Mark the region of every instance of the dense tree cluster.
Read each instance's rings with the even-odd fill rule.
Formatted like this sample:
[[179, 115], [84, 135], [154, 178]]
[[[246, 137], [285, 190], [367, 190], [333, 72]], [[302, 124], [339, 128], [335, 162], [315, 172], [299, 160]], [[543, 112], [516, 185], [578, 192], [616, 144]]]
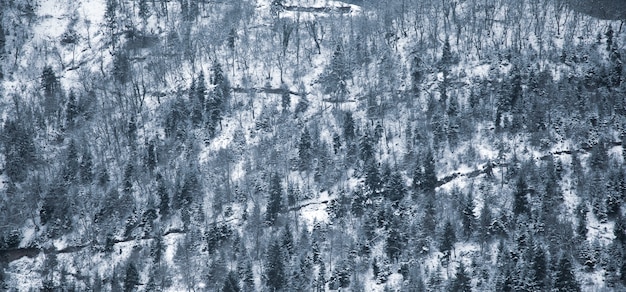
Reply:
[[[103, 19], [97, 21], [79, 10], [52, 17], [40, 8], [43, 1], [4, 1], [0, 14], [1, 150], [0, 223], [0, 289], [35, 290], [156, 291], [169, 290], [260, 291], [392, 290], [411, 291], [564, 291], [626, 289], [626, 184], [625, 33], [617, 21], [600, 20], [568, 10], [560, 1], [350, 1], [327, 7], [320, 1], [162, 1], [103, 1]], [[51, 38], [43, 28], [51, 23], [65, 30]], [[33, 267], [28, 288], [24, 284], [24, 262]]]

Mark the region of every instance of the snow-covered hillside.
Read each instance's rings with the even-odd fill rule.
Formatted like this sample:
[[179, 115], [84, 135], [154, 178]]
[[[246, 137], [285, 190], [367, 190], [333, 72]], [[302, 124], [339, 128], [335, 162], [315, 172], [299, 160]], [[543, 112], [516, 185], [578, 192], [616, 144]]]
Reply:
[[624, 62], [626, 37], [621, 22], [597, 19], [559, 1], [374, 1], [236, 0], [232, 1], [62, 0], [2, 1], [0, 52], [1, 107], [0, 290], [192, 291], [618, 291], [626, 288], [625, 170], [626, 110]]

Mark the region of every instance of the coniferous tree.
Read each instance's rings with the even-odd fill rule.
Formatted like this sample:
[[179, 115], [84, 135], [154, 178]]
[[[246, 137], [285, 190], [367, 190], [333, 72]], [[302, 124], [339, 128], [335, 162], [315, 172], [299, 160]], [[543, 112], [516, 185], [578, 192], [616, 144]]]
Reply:
[[534, 290], [543, 291], [545, 288], [545, 280], [548, 273], [546, 255], [543, 249], [540, 245], [535, 245], [532, 251], [533, 251], [531, 267], [532, 279], [532, 287]]
[[169, 195], [161, 174], [157, 174], [157, 194], [159, 198], [159, 212], [162, 217], [167, 217], [169, 213], [170, 205], [170, 200]]
[[332, 57], [330, 63], [320, 78], [320, 82], [323, 87], [323, 92], [326, 94], [330, 94], [337, 98], [345, 98], [345, 94], [348, 94], [347, 84], [352, 75], [350, 68], [341, 45], [337, 45]]
[[227, 76], [223, 72], [221, 64], [218, 62], [214, 62], [211, 69], [212, 76], [211, 77], [211, 84], [214, 86], [213, 91], [212, 99], [212, 103], [221, 110], [224, 110], [226, 103], [230, 100], [231, 92], [231, 87], [230, 82]]
[[118, 4], [117, 0], [106, 0], [105, 14], [104, 15], [105, 21], [107, 27], [110, 31], [112, 35], [114, 29], [116, 28], [117, 10]]
[[75, 127], [76, 123], [76, 119], [77, 119], [79, 114], [78, 109], [78, 105], [74, 91], [70, 91], [68, 95], [68, 101], [66, 107], [66, 128], [71, 129]]
[[41, 78], [42, 80], [42, 87], [44, 91], [44, 95], [47, 97], [53, 97], [57, 92], [60, 88], [60, 84], [56, 75], [54, 72], [53, 68], [50, 66], [45, 66], [42, 72]]
[[110, 181], [110, 177], [106, 165], [102, 165], [99, 167], [98, 174], [98, 185], [102, 187], [106, 186]]
[[443, 283], [444, 280], [442, 274], [441, 267], [442, 266], [438, 265], [435, 270], [432, 271], [428, 280], [427, 287], [428, 285], [428, 291], [439, 291], [443, 290], [444, 287], [442, 287]]
[[242, 291], [246, 291], [246, 292], [255, 290], [254, 289], [254, 275], [252, 269], [252, 265], [250, 261], [246, 260], [243, 265], [239, 265], [238, 268], [238, 273], [242, 283]]
[[4, 143], [4, 173], [14, 182], [21, 182], [25, 180], [28, 172], [35, 161], [35, 144], [31, 132], [17, 121], [9, 120], [4, 125], [2, 133], [2, 139]]
[[131, 263], [127, 266], [126, 273], [124, 280], [124, 291], [128, 292], [129, 291], [135, 291], [136, 286], [139, 284], [139, 274], [136, 267], [133, 263]]
[[527, 214], [530, 210], [529, 209], [527, 196], [528, 192], [528, 188], [524, 179], [521, 175], [518, 179], [516, 186], [516, 190], [514, 194], [513, 211], [515, 215]]
[[268, 203], [266, 213], [266, 222], [271, 225], [273, 225], [282, 209], [282, 202], [283, 192], [281, 182], [278, 174], [273, 174], [270, 179]]
[[449, 100], [448, 105], [447, 113], [450, 118], [455, 117], [459, 114], [460, 108], [459, 102], [457, 97], [456, 95], [452, 95]]
[[133, 189], [133, 182], [132, 182], [134, 174], [134, 168], [132, 162], [128, 162], [126, 166], [124, 171], [123, 184], [123, 189], [124, 193], [128, 194], [132, 193]]
[[619, 215], [615, 221], [614, 228], [613, 232], [615, 237], [615, 240], [619, 242], [623, 245], [626, 245], [626, 223], [624, 219], [620, 216]]
[[626, 286], [626, 254], [622, 260], [622, 263], [620, 269], [620, 280], [622, 284], [622, 285]]
[[555, 283], [554, 281], [553, 291], [574, 292], [581, 291], [579, 284], [577, 281], [572, 269], [572, 264], [567, 255], [563, 255], [559, 261], [555, 277]]
[[192, 203], [194, 198], [199, 196], [201, 194], [202, 188], [200, 181], [196, 172], [196, 170], [190, 170], [186, 175], [183, 184], [181, 188], [176, 195], [172, 203], [173, 209], [185, 209], [189, 207]]
[[490, 228], [492, 224], [492, 215], [490, 209], [488, 208], [486, 202], [485, 204], [481, 210], [481, 212], [479, 220], [479, 238], [481, 242], [481, 244], [487, 242], [491, 235]]
[[577, 215], [578, 223], [576, 230], [577, 235], [582, 239], [580, 240], [586, 240], [587, 238], [587, 234], [588, 230], [587, 225], [587, 208], [585, 205], [581, 205], [578, 209]]
[[426, 234], [430, 235], [434, 234], [437, 224], [437, 210], [435, 204], [434, 199], [430, 198], [427, 198], [425, 204], [424, 209], [424, 213], [421, 224], [423, 229]]
[[355, 137], [355, 122], [353, 117], [352, 112], [349, 111], [345, 113], [345, 115], [343, 123], [343, 129], [344, 139], [347, 141], [352, 141]]
[[271, 291], [279, 291], [283, 288], [286, 283], [285, 274], [285, 268], [283, 260], [283, 252], [281, 246], [279, 242], [273, 242], [268, 249], [265, 271], [266, 284]]
[[305, 127], [301, 136], [298, 146], [298, 150], [299, 164], [300, 170], [309, 170], [311, 162], [312, 156], [312, 139], [307, 127]]
[[155, 146], [154, 140], [150, 140], [147, 144], [146, 146], [146, 150], [144, 158], [144, 163], [148, 170], [152, 173], [156, 167], [157, 161]]
[[82, 157], [80, 164], [80, 174], [81, 182], [84, 184], [91, 184], [94, 178], [93, 167], [92, 157], [91, 152], [87, 149], [89, 148], [85, 147], [83, 152]]
[[455, 277], [452, 281], [450, 286], [448, 290], [452, 292], [471, 292], [472, 290], [471, 283], [471, 279], [468, 275], [464, 265], [463, 262], [460, 262], [459, 266], [456, 271]]
[[241, 290], [236, 276], [234, 272], [230, 271], [227, 276], [221, 291], [224, 292], [240, 292]]
[[589, 163], [590, 167], [594, 170], [604, 170], [607, 168], [609, 159], [605, 141], [599, 141], [591, 150], [591, 155], [589, 159]]
[[360, 190], [360, 189], [353, 192], [351, 206], [351, 211], [354, 216], [359, 218], [363, 215], [365, 211], [367, 198], [362, 190]]
[[[4, 55], [5, 51], [5, 46], [6, 40], [5, 31], [2, 24], [2, 21], [0, 21], [0, 58], [1, 60]], [[3, 18], [3, 12], [0, 12], [0, 20], [4, 19]], [[0, 77], [1, 76], [1, 71], [0, 73]], [[0, 78], [1, 79], [2, 79], [1, 77]]]
[[439, 249], [440, 251], [446, 255], [446, 257], [449, 257], [449, 252], [453, 250], [457, 239], [456, 238], [455, 230], [450, 221], [447, 221], [445, 224]]
[[61, 110], [61, 105], [63, 104], [62, 97], [62, 88], [59, 79], [51, 66], [45, 66], [42, 72], [41, 79], [41, 86], [43, 89], [43, 107], [45, 118], [49, 121], [63, 122], [60, 120]]
[[336, 156], [338, 154], [341, 149], [342, 145], [341, 141], [341, 137], [336, 133], [334, 133], [332, 138], [333, 148], [333, 152]]
[[407, 239], [401, 228], [402, 228], [400, 220], [396, 220], [398, 219], [392, 221], [391, 227], [389, 229], [385, 244], [385, 249], [386, 253], [390, 260], [397, 260], [402, 253], [405, 247]]
[[143, 23], [147, 22], [148, 17], [150, 16], [150, 12], [147, 0], [139, 0], [138, 7], [138, 14], [140, 18], [145, 22]]
[[428, 195], [433, 195], [438, 181], [436, 175], [435, 166], [435, 162], [432, 151], [428, 150], [424, 158], [424, 169], [420, 186], [421, 190], [425, 192]]
[[621, 170], [615, 171], [611, 170], [609, 173], [609, 186], [606, 199], [607, 215], [610, 219], [614, 219], [621, 214], [621, 208], [623, 204], [624, 196], [626, 193], [626, 182], [623, 170], [619, 169]]
[[377, 195], [379, 191], [381, 183], [381, 180], [378, 168], [376, 162], [372, 160], [367, 163], [365, 167], [366, 167], [365, 172], [366, 170], [365, 177], [365, 185], [370, 194], [375, 195]]
[[78, 160], [78, 152], [76, 148], [74, 140], [72, 139], [69, 144], [67, 150], [67, 155], [64, 168], [62, 173], [64, 181], [69, 184], [75, 181], [78, 177], [78, 175], [80, 164]]
[[412, 90], [416, 93], [423, 79], [424, 74], [423, 74], [421, 66], [422, 66], [422, 61], [420, 57], [416, 56], [414, 56], [411, 63], [411, 80]]
[[472, 234], [476, 227], [476, 218], [474, 214], [474, 210], [475, 206], [473, 201], [473, 197], [471, 193], [469, 193], [465, 200], [462, 206], [462, 220], [463, 232], [466, 238], [469, 238]]
[[282, 234], [281, 240], [281, 244], [285, 251], [287, 255], [292, 256], [295, 252], [294, 248], [293, 236], [289, 227], [289, 224], [286, 224]]
[[359, 142], [359, 151], [361, 160], [365, 162], [368, 162], [374, 159], [374, 153], [375, 153], [373, 140], [367, 132], [365, 132], [361, 138]]
[[113, 61], [113, 75], [116, 81], [122, 84], [127, 83], [131, 77], [131, 62], [127, 53], [123, 50], [119, 50], [114, 54]]
[[[206, 89], [202, 90], [198, 88], [199, 79], [193, 78], [189, 90], [189, 101], [191, 105], [191, 120], [194, 126], [198, 126], [201, 122], [203, 118], [203, 110], [205, 105], [204, 102], [204, 96]], [[199, 76], [203, 78], [203, 73], [201, 72]]]
[[607, 46], [606, 49], [607, 51], [611, 51], [613, 43], [614, 30], [610, 24], [605, 34], [606, 38], [606, 42]]
[[389, 179], [385, 180], [385, 185], [384, 196], [392, 202], [396, 206], [404, 197], [406, 192], [405, 187], [404, 181], [400, 173], [396, 170], [391, 173]]
[[453, 63], [453, 56], [451, 51], [451, 47], [448, 39], [447, 36], [442, 49], [441, 65], [442, 65], [444, 69], [448, 69], [446, 68]]
[[222, 116], [224, 111], [224, 106], [230, 95], [230, 84], [223, 71], [220, 62], [214, 62], [211, 68], [211, 78], [210, 83], [213, 87], [211, 92], [205, 103], [205, 115], [208, 129], [211, 136], [215, 135], [217, 127], [221, 125]]
[[281, 86], [281, 92], [282, 90], [281, 97], [281, 104], [283, 112], [288, 112], [291, 104], [291, 94], [289, 91], [289, 89], [285, 83], [282, 83]]

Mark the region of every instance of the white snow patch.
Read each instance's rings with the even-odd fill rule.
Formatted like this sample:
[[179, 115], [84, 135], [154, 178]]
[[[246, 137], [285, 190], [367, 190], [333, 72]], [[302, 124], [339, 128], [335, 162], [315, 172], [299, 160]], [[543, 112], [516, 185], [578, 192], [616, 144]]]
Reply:
[[25, 257], [9, 264], [8, 268], [5, 268], [5, 272], [7, 276], [8, 283], [6, 283], [9, 287], [13, 287], [17, 289], [17, 291], [23, 291], [40, 290], [41, 276], [39, 269], [43, 264], [45, 256], [42, 252], [36, 258], [29, 258]]
[[327, 214], [326, 207], [327, 205], [323, 203], [311, 203], [310, 205], [303, 207], [300, 211], [300, 216], [305, 220], [307, 225], [309, 229], [312, 229], [314, 223], [319, 222], [328, 223], [329, 221], [328, 212]]
[[21, 229], [22, 239], [20, 243], [19, 247], [26, 247], [31, 243], [35, 236], [35, 227], [32, 221], [33, 220], [28, 220], [28, 223]]

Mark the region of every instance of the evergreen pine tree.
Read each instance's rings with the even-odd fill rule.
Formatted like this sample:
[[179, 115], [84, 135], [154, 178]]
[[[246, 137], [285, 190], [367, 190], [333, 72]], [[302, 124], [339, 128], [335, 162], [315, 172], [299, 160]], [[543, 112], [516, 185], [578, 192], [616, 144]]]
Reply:
[[434, 199], [430, 198], [427, 198], [425, 203], [424, 210], [424, 214], [422, 218], [422, 222], [421, 223], [425, 233], [429, 235], [434, 234], [437, 224], [437, 210], [435, 204]]
[[[5, 50], [5, 46], [6, 40], [5, 31], [2, 24], [2, 21], [0, 21], [0, 60], [4, 56]], [[3, 18], [3, 12], [0, 12], [0, 20]], [[1, 77], [0, 79], [2, 79]]]
[[150, 16], [150, 12], [147, 0], [139, 0], [138, 7], [138, 14], [141, 19], [145, 22], [146, 22], [148, 17]]
[[468, 275], [464, 265], [463, 262], [460, 262], [459, 266], [456, 271], [455, 277], [452, 281], [450, 286], [448, 290], [452, 292], [470, 292], [472, 291], [471, 286], [471, 279]]
[[514, 196], [513, 211], [515, 215], [527, 214], [530, 210], [529, 209], [527, 196], [528, 188], [524, 179], [522, 176], [519, 176], [516, 186], [516, 190]]
[[278, 174], [273, 174], [270, 179], [269, 193], [269, 197], [268, 202], [266, 213], [266, 222], [271, 225], [273, 225], [282, 209], [282, 202], [283, 192], [281, 182]]
[[341, 141], [341, 137], [336, 133], [334, 133], [332, 138], [333, 144], [333, 152], [336, 156], [338, 154], [341, 149], [342, 145]]
[[66, 107], [66, 128], [71, 129], [75, 128], [76, 120], [79, 114], [78, 109], [78, 105], [74, 91], [70, 91], [68, 95], [68, 101]]
[[126, 275], [124, 279], [124, 291], [128, 292], [129, 291], [135, 291], [136, 286], [139, 284], [139, 274], [137, 270], [137, 269], [133, 263], [130, 263], [127, 268], [126, 271]]
[[476, 218], [474, 214], [474, 209], [475, 207], [473, 197], [471, 193], [469, 193], [462, 206], [462, 218], [463, 232], [466, 238], [469, 238], [475, 229], [476, 222]]
[[283, 254], [281, 246], [279, 242], [275, 242], [270, 245], [267, 253], [267, 257], [265, 271], [265, 275], [266, 283], [270, 291], [279, 291], [283, 288], [286, 283], [285, 274], [285, 268], [283, 260]]
[[252, 265], [250, 261], [246, 260], [243, 264], [238, 267], [239, 268], [238, 273], [243, 285], [242, 286], [242, 290], [245, 291], [253, 291], [254, 289], [254, 275], [252, 269]]
[[581, 291], [580, 287], [578, 283], [572, 270], [572, 264], [567, 255], [563, 255], [558, 264], [553, 289], [552, 291], [567, 292], [576, 292]]
[[619, 242], [623, 245], [626, 245], [626, 224], [625, 219], [621, 217], [623, 216], [618, 216], [615, 221], [614, 228], [613, 232], [615, 237], [615, 240]]
[[365, 172], [366, 170], [365, 180], [365, 184], [370, 194], [377, 195], [380, 189], [381, 179], [377, 165], [377, 163], [373, 160], [367, 162]]
[[386, 180], [384, 193], [385, 197], [391, 201], [395, 207], [403, 199], [406, 193], [404, 181], [401, 174], [396, 170], [391, 173], [391, 174], [388, 180]]
[[330, 63], [321, 77], [320, 81], [323, 87], [323, 92], [326, 94], [331, 94], [338, 98], [344, 98], [346, 93], [348, 92], [347, 88], [347, 84], [352, 75], [346, 59], [341, 45], [337, 45], [332, 57]]
[[348, 111], [345, 114], [343, 125], [343, 129], [344, 139], [347, 141], [352, 141], [355, 137], [355, 122], [353, 117], [352, 112]]
[[355, 190], [352, 196], [351, 209], [352, 214], [356, 217], [359, 218], [364, 215], [366, 204], [367, 198], [363, 192], [362, 190]]
[[118, 50], [113, 57], [113, 75], [116, 81], [122, 84], [127, 83], [131, 77], [131, 62], [129, 58], [128, 53], [124, 50]]
[[283, 112], [288, 112], [291, 104], [291, 95], [289, 91], [289, 89], [285, 83], [282, 83], [281, 86], [281, 92], [282, 90], [281, 97], [281, 104]]
[[402, 253], [405, 247], [406, 243], [406, 237], [402, 232], [399, 220], [392, 220], [391, 228], [390, 226], [387, 237], [385, 243], [385, 249], [386, 253], [390, 260], [397, 260]]
[[451, 222], [447, 221], [444, 227], [442, 238], [439, 249], [444, 255], [449, 256], [449, 252], [454, 249], [454, 245], [457, 241], [455, 232]]
[[588, 230], [587, 225], [587, 209], [586, 205], [582, 204], [584, 205], [579, 206], [577, 214], [578, 224], [576, 230], [577, 235], [582, 239], [580, 240], [586, 240], [587, 238], [587, 234]]
[[367, 162], [374, 159], [374, 144], [372, 139], [366, 131], [361, 138], [359, 142], [359, 148], [360, 158], [365, 162]]
[[620, 269], [620, 280], [622, 284], [622, 285], [626, 286], [626, 256], [624, 256], [623, 260], [622, 258], [622, 263]]
[[547, 276], [548, 272], [547, 267], [546, 256], [544, 251], [542, 247], [536, 244], [533, 250], [531, 269], [533, 286], [533, 289], [539, 291], [543, 291], [545, 287], [545, 280]]
[[[204, 85], [200, 85], [200, 83], [204, 83], [202, 71], [198, 79], [193, 78], [189, 89], [189, 101], [191, 105], [191, 120], [194, 126], [198, 126], [202, 122], [203, 116], [203, 109], [205, 105], [204, 101], [206, 92], [206, 88], [198, 88], [201, 87], [205, 87]], [[202, 77], [202, 81], [198, 80]]]
[[128, 162], [126, 166], [124, 171], [123, 184], [123, 189], [124, 193], [128, 194], [132, 193], [133, 187], [132, 179], [133, 179], [134, 172], [134, 168], [132, 162]]
[[419, 86], [421, 83], [423, 79], [423, 74], [421, 66], [422, 66], [422, 62], [420, 57], [416, 56], [414, 56], [411, 63], [411, 83], [413, 92], [417, 93]]
[[87, 147], [85, 147], [83, 152], [82, 157], [80, 164], [80, 174], [81, 182], [84, 184], [89, 184], [93, 181], [94, 177], [93, 168], [92, 156], [90, 152]]
[[284, 248], [287, 255], [293, 255], [295, 251], [294, 248], [293, 236], [290, 229], [289, 224], [286, 224], [282, 234], [281, 241], [282, 247]]
[[146, 151], [145, 155], [144, 160], [145, 165], [150, 172], [153, 172], [155, 168], [157, 163], [157, 159], [156, 155], [155, 144], [152, 140], [147, 143], [146, 147]]
[[241, 290], [236, 276], [234, 272], [230, 271], [227, 276], [221, 291], [224, 292], [240, 292]]
[[170, 200], [169, 195], [161, 174], [157, 174], [157, 194], [159, 198], [159, 212], [162, 218], [164, 218], [168, 216], [170, 207]]
[[63, 178], [66, 183], [71, 183], [75, 181], [78, 177], [77, 176], [79, 171], [80, 165], [78, 158], [78, 153], [75, 144], [74, 140], [72, 139], [69, 144], [67, 150], [67, 156], [63, 170]]
[[198, 177], [196, 171], [192, 169], [186, 175], [182, 186], [180, 190], [176, 195], [172, 203], [172, 209], [184, 209], [189, 207], [193, 201], [193, 198], [197, 197], [201, 194], [202, 188]]
[[428, 150], [425, 156], [424, 161], [424, 171], [421, 184], [421, 189], [428, 195], [434, 195], [435, 190], [438, 181], [436, 175], [435, 166], [435, 162], [432, 151]]
[[44, 90], [44, 94], [46, 97], [50, 97], [54, 96], [56, 92], [60, 89], [60, 84], [56, 75], [53, 70], [51, 66], [45, 66], [42, 72], [41, 78], [42, 80], [42, 87]]
[[211, 84], [213, 87], [210, 97], [206, 99], [205, 109], [206, 113], [209, 131], [211, 135], [215, 134], [217, 127], [221, 125], [222, 116], [230, 97], [231, 85], [226, 75], [225, 75], [219, 62], [214, 62], [210, 72], [212, 73], [211, 80]]
[[311, 162], [312, 156], [312, 149], [311, 151], [312, 143], [312, 139], [307, 127], [305, 127], [301, 136], [298, 146], [298, 150], [299, 164], [300, 170], [305, 171], [310, 169]]

